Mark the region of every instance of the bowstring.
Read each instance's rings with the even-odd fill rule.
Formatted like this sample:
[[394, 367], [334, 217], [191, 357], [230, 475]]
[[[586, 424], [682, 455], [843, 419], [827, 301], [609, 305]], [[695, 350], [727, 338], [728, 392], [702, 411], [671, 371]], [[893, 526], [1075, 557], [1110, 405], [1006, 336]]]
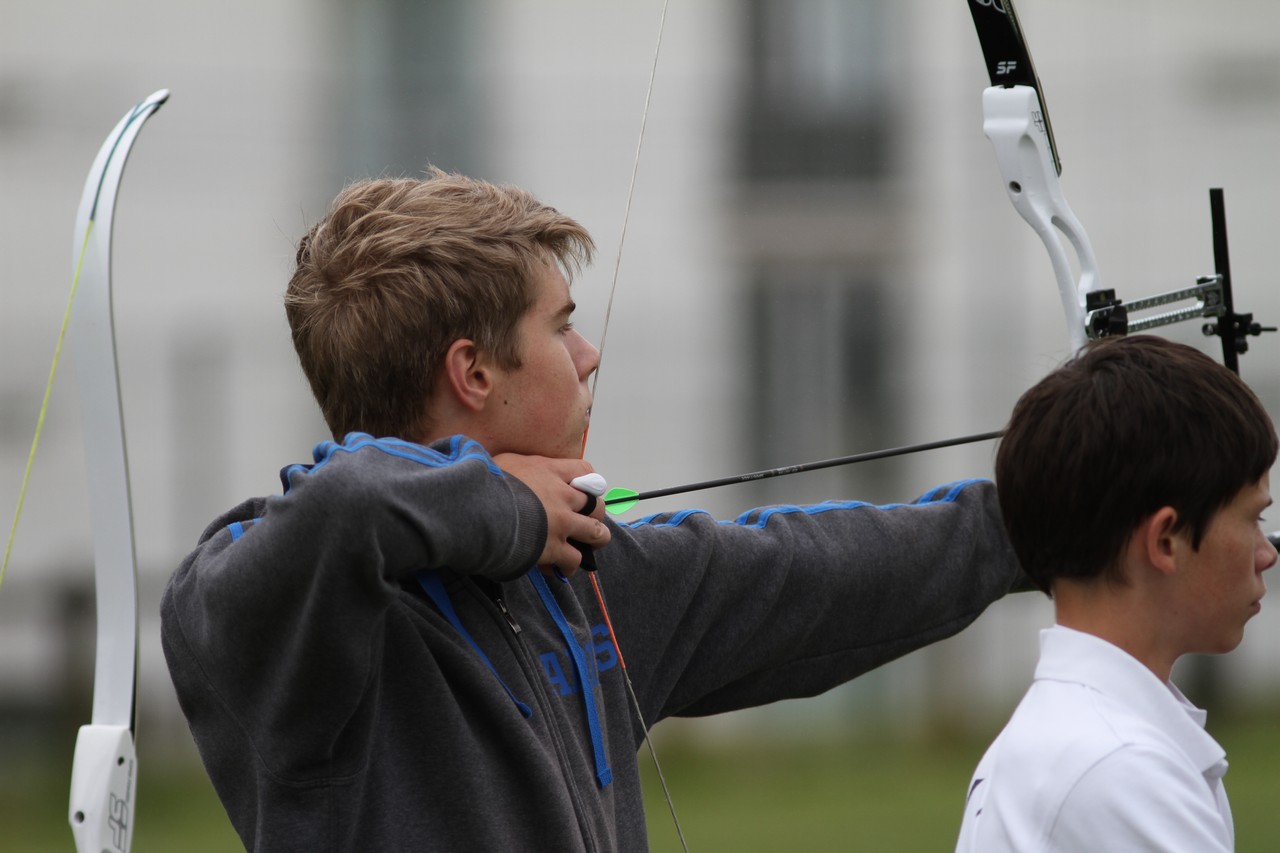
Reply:
[[[623, 253], [636, 186], [638, 172], [661, 49], [669, 0], [663, 0], [657, 36], [648, 80], [637, 143], [632, 165], [622, 224], [598, 351], [598, 361], [591, 385], [592, 404], [594, 408], [607, 336], [619, 279]], [[685, 853], [689, 853], [689, 847], [683, 832], [671, 793], [661, 767], [644, 714], [619, 645], [597, 572], [591, 572], [589, 576], [594, 593], [610, 636], [629, 697], [638, 720], [681, 846]], [[583, 433], [582, 452], [584, 458], [590, 426]]]
[[14, 516], [6, 543], [3, 558], [0, 562], [0, 587], [3, 586], [27, 493], [28, 487], [45, 421], [78, 287], [85, 257], [95, 221], [90, 217], [81, 250], [77, 259], [77, 263], [56, 344], [38, 416], [35, 430], [21, 482]]
[[625, 243], [637, 180], [638, 172], [661, 49], [669, 0], [663, 0], [657, 37], [648, 81], [635, 153], [633, 160], [620, 235], [598, 351], [599, 362], [592, 380], [591, 388], [593, 403], [600, 375], [610, 321], [618, 284]]

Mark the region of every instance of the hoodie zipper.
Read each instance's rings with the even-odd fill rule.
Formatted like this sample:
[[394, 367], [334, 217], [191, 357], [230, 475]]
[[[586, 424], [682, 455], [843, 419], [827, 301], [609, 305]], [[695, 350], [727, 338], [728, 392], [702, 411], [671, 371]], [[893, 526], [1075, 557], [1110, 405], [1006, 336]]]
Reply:
[[508, 607], [502, 595], [502, 587], [496, 584], [491, 587], [484, 583], [475, 584], [498, 610], [512, 631], [516, 653], [523, 663], [522, 667], [528, 679], [535, 703], [541, 711], [553, 746], [553, 750], [563, 771], [563, 775], [580, 829], [584, 846], [589, 853], [600, 850], [585, 797], [579, 788], [578, 777], [571, 762], [561, 729], [564, 721], [554, 708], [554, 702], [545, 689], [543, 681], [539, 677], [542, 668], [532, 655], [521, 636], [523, 630]]
[[523, 631], [508, 608], [503, 598], [499, 594], [492, 597], [494, 603], [503, 616], [514, 634], [518, 636]]

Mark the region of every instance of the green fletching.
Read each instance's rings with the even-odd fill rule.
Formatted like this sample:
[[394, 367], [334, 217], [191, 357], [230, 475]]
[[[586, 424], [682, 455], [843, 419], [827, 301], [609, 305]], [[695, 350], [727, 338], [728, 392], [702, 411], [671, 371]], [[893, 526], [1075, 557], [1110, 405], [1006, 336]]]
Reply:
[[633, 508], [638, 502], [638, 492], [629, 489], [616, 487], [608, 490], [605, 495], [606, 512], [615, 515], [624, 513]]

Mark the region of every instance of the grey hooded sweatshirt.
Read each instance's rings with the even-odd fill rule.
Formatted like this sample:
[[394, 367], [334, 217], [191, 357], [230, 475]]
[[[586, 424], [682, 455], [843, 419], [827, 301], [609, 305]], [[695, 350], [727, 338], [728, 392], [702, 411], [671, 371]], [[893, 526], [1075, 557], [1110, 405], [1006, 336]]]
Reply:
[[[648, 849], [637, 761], [644, 726], [673, 715], [704, 715], [816, 694], [963, 628], [1023, 578], [1003, 531], [991, 483], [974, 480], [942, 487], [911, 504], [884, 507], [850, 501], [756, 509], [725, 523], [693, 510], [611, 525], [613, 541], [597, 553], [598, 575], [616, 634], [617, 648], [585, 572], [564, 583], [531, 569], [546, 540], [546, 515], [531, 490], [499, 469], [479, 445], [460, 436], [424, 446], [356, 434], [317, 446], [314, 464], [283, 470], [284, 495], [247, 501], [215, 521], [171, 579], [162, 602], [162, 642], [177, 694], [210, 778], [246, 848], [256, 851], [643, 851]], [[636, 719], [623, 679], [624, 659], [645, 719]]]

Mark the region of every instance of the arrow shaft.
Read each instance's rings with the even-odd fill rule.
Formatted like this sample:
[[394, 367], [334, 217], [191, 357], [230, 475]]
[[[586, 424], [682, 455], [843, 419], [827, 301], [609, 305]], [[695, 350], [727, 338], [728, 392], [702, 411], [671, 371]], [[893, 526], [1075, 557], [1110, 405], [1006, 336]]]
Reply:
[[1003, 434], [1002, 430], [993, 431], [936, 441], [866, 452], [742, 474], [643, 492], [635, 496], [605, 500], [606, 505], [628, 502], [633, 502], [760, 480], [891, 457], [996, 439]]

